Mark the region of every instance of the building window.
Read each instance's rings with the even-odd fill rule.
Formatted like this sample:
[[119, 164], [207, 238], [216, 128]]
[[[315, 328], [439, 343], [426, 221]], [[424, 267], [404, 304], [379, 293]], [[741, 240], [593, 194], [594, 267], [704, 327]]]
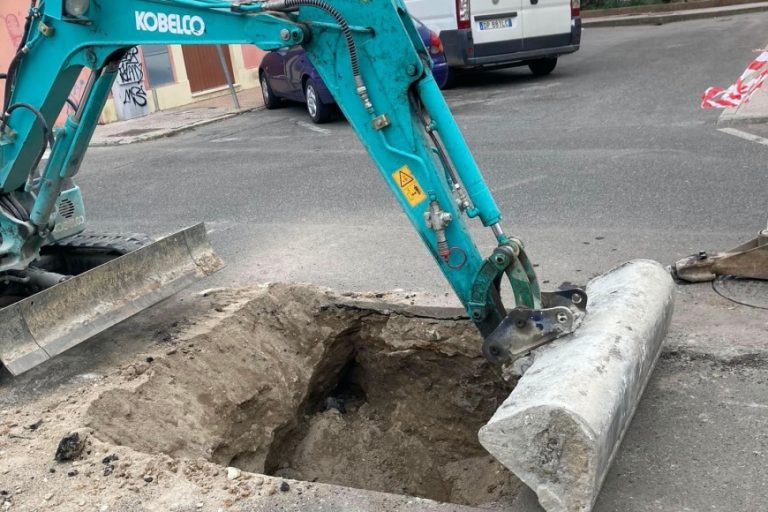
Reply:
[[142, 45], [145, 65], [147, 72], [150, 87], [158, 87], [175, 81], [169, 55], [168, 46], [164, 45]]

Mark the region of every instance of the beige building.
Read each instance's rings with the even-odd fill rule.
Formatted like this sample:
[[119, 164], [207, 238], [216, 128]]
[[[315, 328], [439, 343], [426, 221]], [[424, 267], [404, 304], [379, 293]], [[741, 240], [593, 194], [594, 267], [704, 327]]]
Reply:
[[[212, 45], [145, 45], [140, 47], [138, 54], [133, 57], [135, 67], [142, 77], [127, 92], [113, 90], [113, 96], [106, 105], [102, 117], [102, 122], [112, 122], [122, 117], [119, 103], [135, 102], [152, 112], [182, 106], [221, 95], [229, 95], [229, 90], [222, 61], [216, 47]], [[258, 68], [264, 52], [253, 46], [239, 45], [221, 45], [220, 49], [226, 65], [226, 69], [237, 90], [241, 90], [259, 87]], [[138, 78], [137, 73], [131, 78]]]
[[[126, 116], [144, 115], [149, 112], [177, 107], [229, 93], [216, 46], [147, 45], [140, 47], [138, 52], [131, 52], [125, 62], [118, 81], [118, 87], [113, 88], [113, 96], [105, 107], [101, 122], [110, 122]], [[5, 71], [22, 38], [24, 20], [29, 8], [29, 0], [0, 0], [0, 71]], [[258, 87], [258, 67], [264, 53], [253, 46], [241, 45], [221, 46], [231, 76], [236, 88], [240, 90]], [[78, 79], [70, 97], [77, 102], [87, 80], [87, 70]], [[0, 93], [4, 87], [4, 82], [0, 81]]]

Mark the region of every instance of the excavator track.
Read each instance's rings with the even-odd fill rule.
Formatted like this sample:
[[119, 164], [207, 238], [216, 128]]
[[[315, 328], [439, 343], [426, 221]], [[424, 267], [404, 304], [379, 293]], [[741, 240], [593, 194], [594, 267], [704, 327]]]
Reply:
[[86, 271], [151, 244], [154, 240], [147, 235], [134, 233], [128, 234], [111, 234], [86, 231], [42, 248], [40, 260], [36, 266], [66, 275], [78, 275]]
[[0, 274], [0, 307], [7, 306], [70, 278], [109, 262], [114, 259], [151, 244], [153, 240], [145, 234], [113, 234], [85, 232], [43, 247], [39, 258], [26, 271], [13, 271]]
[[64, 248], [96, 250], [123, 255], [143, 247], [152, 243], [153, 239], [144, 234], [113, 234], [90, 232], [87, 231], [57, 242], [44, 248], [43, 251], [47, 248]]
[[16, 301], [0, 310], [0, 360], [12, 374], [17, 375], [34, 367], [176, 293], [203, 278], [223, 268], [223, 264], [209, 244], [204, 224], [199, 224], [153, 242], [143, 235], [108, 235], [86, 234], [44, 248], [36, 265], [12, 277], [16, 283], [9, 286], [39, 288], [38, 292]]

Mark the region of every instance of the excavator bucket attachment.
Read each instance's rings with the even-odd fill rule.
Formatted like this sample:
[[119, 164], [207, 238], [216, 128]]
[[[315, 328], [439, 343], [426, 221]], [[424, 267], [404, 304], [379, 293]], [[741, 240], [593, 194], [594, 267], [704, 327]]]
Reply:
[[674, 276], [678, 279], [689, 282], [702, 282], [713, 281], [718, 276], [729, 276], [746, 279], [768, 280], [768, 228], [759, 232], [757, 237], [735, 248], [728, 251], [712, 254], [703, 251], [678, 261], [671, 268]]
[[36, 366], [169, 297], [195, 282], [223, 268], [223, 263], [210, 246], [203, 223], [178, 232], [106, 263], [0, 310], [0, 361], [14, 375], [18, 375]]
[[630, 422], [658, 358], [671, 319], [674, 295], [674, 283], [667, 271], [658, 262], [637, 260], [625, 264], [591, 281], [586, 290], [590, 300], [583, 323], [574, 333], [535, 350], [513, 392], [479, 433], [480, 443], [536, 493], [541, 506], [548, 512], [587, 512], [592, 509], [607, 472]]

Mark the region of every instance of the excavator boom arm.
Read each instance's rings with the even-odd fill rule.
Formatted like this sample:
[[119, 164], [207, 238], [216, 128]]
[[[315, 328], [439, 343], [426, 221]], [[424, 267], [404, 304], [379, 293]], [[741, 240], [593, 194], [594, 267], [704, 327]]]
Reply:
[[[30, 21], [22, 46], [9, 68], [0, 141], [0, 194], [20, 208], [0, 208], [0, 273], [23, 270], [38, 259], [42, 247], [82, 232], [85, 216], [79, 189], [72, 184], [116, 75], [120, 59], [136, 44], [253, 44], [265, 50], [302, 45], [416, 231], [485, 338], [484, 355], [494, 362], [505, 362], [576, 328], [585, 311], [586, 296], [581, 289], [542, 295], [533, 269], [519, 240], [507, 236], [500, 225], [501, 214], [464, 139], [430, 71], [431, 60], [401, 0], [272, 0], [268, 1], [138, 0], [115, 2], [89, 0], [48, 0], [30, 9]], [[58, 129], [52, 128], [83, 68], [92, 71], [77, 111]], [[489, 257], [483, 257], [471, 237], [467, 221], [476, 218], [491, 230], [498, 246]], [[515, 298], [515, 315], [509, 315], [501, 300], [500, 285], [507, 279]], [[59, 206], [64, 199], [75, 205], [77, 223], [61, 217]], [[35, 173], [41, 154], [50, 145], [50, 156], [40, 176]], [[387, 251], [386, 247], [373, 247], [371, 251]]]

